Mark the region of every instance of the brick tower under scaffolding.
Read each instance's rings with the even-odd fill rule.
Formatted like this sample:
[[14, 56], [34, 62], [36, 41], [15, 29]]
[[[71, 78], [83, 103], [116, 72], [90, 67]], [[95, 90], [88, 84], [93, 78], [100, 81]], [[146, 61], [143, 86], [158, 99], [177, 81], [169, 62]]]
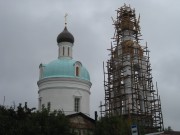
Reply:
[[147, 45], [143, 46], [140, 45], [139, 38], [141, 36], [139, 23], [140, 17], [136, 18], [135, 9], [133, 9], [129, 6], [125, 5], [117, 10], [117, 15], [116, 20], [113, 21], [115, 28], [115, 33], [113, 38], [113, 42], [110, 49], [110, 59], [108, 60], [106, 65], [107, 69], [104, 69], [104, 77], [105, 99], [104, 110], [101, 109], [101, 115], [105, 114], [107, 116], [122, 116], [131, 120], [129, 121], [137, 121], [141, 127], [142, 125], [146, 133], [154, 132], [163, 130], [163, 120], [161, 106], [160, 97], [158, 94], [157, 82], [154, 88], [152, 77], [151, 70], [151, 65], [149, 59], [149, 51]]

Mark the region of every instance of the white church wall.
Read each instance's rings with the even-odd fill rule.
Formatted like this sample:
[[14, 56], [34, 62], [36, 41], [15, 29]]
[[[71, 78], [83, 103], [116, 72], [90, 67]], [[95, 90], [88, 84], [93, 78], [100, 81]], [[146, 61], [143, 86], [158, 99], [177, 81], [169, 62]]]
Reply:
[[91, 83], [87, 81], [81, 80], [74, 78], [75, 79], [71, 78], [47, 78], [38, 82], [39, 90], [39, 97], [41, 100], [40, 106], [41, 106], [44, 104], [45, 108], [50, 101], [51, 106], [51, 110], [59, 110], [57, 109], [63, 110], [66, 115], [69, 114], [75, 113], [74, 108], [74, 101], [77, 96], [80, 100], [80, 112], [89, 115], [90, 110], [89, 107], [89, 100]]

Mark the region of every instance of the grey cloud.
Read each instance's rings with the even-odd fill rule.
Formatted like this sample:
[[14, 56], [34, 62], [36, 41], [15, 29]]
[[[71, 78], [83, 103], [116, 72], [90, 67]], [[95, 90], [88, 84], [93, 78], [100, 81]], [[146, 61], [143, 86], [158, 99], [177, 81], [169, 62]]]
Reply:
[[91, 113], [93, 118], [93, 111], [98, 110], [99, 103], [104, 100], [103, 73], [102, 66], [102, 62], [107, 60], [109, 52], [107, 50], [110, 46], [111, 38], [114, 33], [114, 28], [112, 24], [111, 16], [116, 18], [116, 12], [114, 11], [125, 3], [130, 3], [130, 5], [136, 9], [137, 16], [140, 12], [141, 16], [140, 24], [142, 31], [142, 38], [144, 39], [141, 43], [143, 46], [147, 40], [150, 52], [150, 60], [152, 64], [152, 72], [154, 77], [154, 81], [158, 81], [159, 92], [162, 99], [162, 105], [165, 123], [166, 128], [169, 124], [174, 130], [180, 130], [180, 119], [177, 114], [180, 114], [180, 109], [178, 105], [179, 101], [179, 69], [180, 63], [179, 61], [180, 55], [178, 51], [180, 50], [179, 44], [180, 18], [178, 13], [180, 12], [179, 6], [180, 2], [176, 0], [172, 2], [167, 0], [151, 1], [146, 1], [142, 0], [136, 1], [116, 0], [112, 1], [106, 0], [90, 0], [84, 1], [80, 0], [72, 1], [63, 1], [55, 0], [51, 1], [47, 0], [31, 1], [23, 1], [17, 0], [13, 1], [7, 0], [2, 0], [0, 6], [0, 64], [0, 104], [3, 104], [3, 97], [6, 96], [6, 105], [12, 105], [14, 100], [16, 103], [28, 101], [31, 106], [37, 107], [37, 83], [39, 71], [38, 67], [41, 62], [46, 63], [57, 58], [57, 48], [56, 37], [64, 29], [64, 14], [68, 12], [68, 30], [74, 35], [75, 39], [74, 50], [73, 54], [75, 60], [80, 60], [89, 71], [91, 76], [91, 80], [93, 85], [91, 91]]

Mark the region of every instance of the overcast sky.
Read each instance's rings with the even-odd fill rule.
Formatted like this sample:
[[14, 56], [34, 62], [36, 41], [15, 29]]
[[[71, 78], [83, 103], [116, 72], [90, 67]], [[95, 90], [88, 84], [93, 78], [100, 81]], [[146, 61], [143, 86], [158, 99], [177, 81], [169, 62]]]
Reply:
[[123, 3], [129, 4], [136, 9], [136, 15], [140, 14], [141, 18], [140, 22], [142, 37], [141, 45], [144, 45], [147, 40], [150, 51], [150, 59], [152, 66], [153, 81], [158, 82], [159, 94], [161, 95], [162, 107], [165, 127], [170, 126], [175, 130], [180, 130], [180, 56], [180, 25], [180, 0], [169, 1], [171, 0], [0, 0], [0, 104], [3, 104], [3, 100], [5, 95], [5, 105], [10, 105], [27, 102], [32, 107], [37, 107], [38, 102], [38, 90], [37, 83], [39, 75], [39, 63], [47, 63], [58, 58], [58, 47], [56, 41], [56, 37], [64, 29], [64, 17], [65, 13], [68, 13], [68, 30], [73, 34], [75, 39], [73, 56], [75, 60], [79, 60], [88, 70], [90, 74], [92, 83], [91, 94], [91, 116], [94, 117], [93, 111], [99, 110], [100, 101], [104, 101], [103, 74], [103, 61], [107, 61], [109, 52], [107, 50], [110, 46], [111, 39], [114, 33], [114, 29], [111, 18], [116, 16], [116, 11], [114, 11], [125, 4]]

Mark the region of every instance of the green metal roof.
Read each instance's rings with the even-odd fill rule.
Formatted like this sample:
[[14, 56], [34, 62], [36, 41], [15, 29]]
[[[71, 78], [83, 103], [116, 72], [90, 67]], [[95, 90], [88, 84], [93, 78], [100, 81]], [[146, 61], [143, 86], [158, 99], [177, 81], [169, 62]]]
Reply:
[[41, 79], [45, 78], [60, 77], [77, 78], [84, 80], [86, 80], [90, 81], [90, 77], [88, 72], [86, 68], [82, 66], [80, 66], [80, 69], [79, 76], [76, 76], [75, 73], [75, 63], [77, 62], [79, 62], [71, 59], [58, 59], [53, 61], [48, 64], [45, 64], [41, 65], [43, 66], [43, 73], [42, 78], [39, 79]]

